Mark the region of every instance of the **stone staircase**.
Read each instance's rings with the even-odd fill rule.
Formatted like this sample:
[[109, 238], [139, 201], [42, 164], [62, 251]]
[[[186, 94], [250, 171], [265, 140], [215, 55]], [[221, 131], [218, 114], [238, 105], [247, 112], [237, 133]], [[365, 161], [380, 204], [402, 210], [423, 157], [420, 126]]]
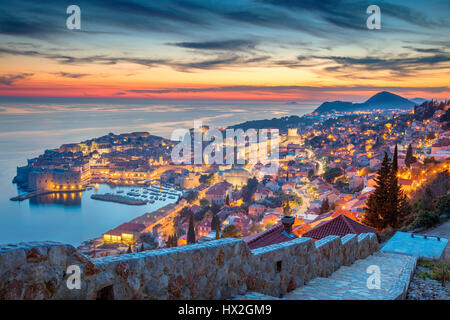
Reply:
[[[253, 292], [240, 296], [234, 297], [234, 299], [241, 300], [260, 300], [271, 299], [294, 300], [388, 300], [405, 299], [410, 280], [414, 272], [417, 260], [414, 256], [398, 254], [386, 252], [378, 252], [364, 259], [355, 261], [351, 266], [342, 266], [327, 278], [318, 277], [311, 280], [305, 285], [285, 294], [280, 298], [272, 297]], [[372, 274], [367, 272], [367, 268], [373, 265], [380, 267], [380, 278], [381, 282], [380, 289], [368, 289], [367, 284], [367, 280]]]

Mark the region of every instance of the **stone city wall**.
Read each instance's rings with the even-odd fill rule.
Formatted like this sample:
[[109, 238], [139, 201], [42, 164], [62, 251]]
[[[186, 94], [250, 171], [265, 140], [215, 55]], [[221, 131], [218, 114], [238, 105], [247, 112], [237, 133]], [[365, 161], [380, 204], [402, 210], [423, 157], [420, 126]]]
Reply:
[[[5, 299], [224, 299], [251, 291], [259, 292], [267, 295], [278, 296], [303, 285], [312, 278], [329, 275], [342, 265], [349, 265], [357, 259], [364, 258], [378, 250], [378, 243], [375, 234], [362, 234], [342, 237], [331, 236], [315, 242], [309, 238], [298, 238], [291, 241], [252, 250], [240, 239], [223, 239], [186, 246], [90, 259], [81, 254], [72, 246], [54, 242], [32, 242], [0, 246], [0, 300]], [[69, 289], [67, 283], [74, 274], [67, 268], [72, 265], [80, 267], [81, 289]]]

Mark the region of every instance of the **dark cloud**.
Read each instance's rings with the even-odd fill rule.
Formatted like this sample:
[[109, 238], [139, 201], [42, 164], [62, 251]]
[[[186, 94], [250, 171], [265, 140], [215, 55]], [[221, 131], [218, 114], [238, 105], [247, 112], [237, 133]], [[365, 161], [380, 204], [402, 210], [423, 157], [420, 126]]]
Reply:
[[63, 64], [79, 64], [92, 63], [112, 65], [120, 63], [132, 63], [148, 67], [167, 66], [183, 72], [189, 72], [196, 69], [214, 69], [229, 66], [234, 66], [238, 65], [249, 66], [268, 60], [270, 56], [256, 56], [252, 55], [248, 56], [244, 56], [236, 54], [224, 55], [215, 56], [207, 59], [183, 62], [167, 59], [156, 59], [132, 57], [114, 57], [103, 55], [99, 55], [83, 57], [78, 57], [60, 54], [42, 52], [34, 50], [24, 50], [4, 48], [0, 48], [0, 54], [32, 56], [45, 58], [56, 61]]
[[366, 86], [324, 86], [320, 87], [312, 86], [220, 86], [218, 87], [190, 88], [184, 88], [150, 89], [143, 89], [127, 90], [127, 92], [134, 93], [164, 94], [171, 93], [193, 93], [216, 92], [252, 92], [254, 91], [272, 93], [274, 92], [279, 93], [324, 92], [364, 91], [381, 91], [386, 90], [398, 92], [419, 91], [438, 93], [448, 91], [449, 87], [444, 86], [436, 87], [394, 87], [392, 86], [388, 87]]
[[259, 0], [260, 2], [270, 4], [274, 6], [278, 6], [305, 13], [311, 13], [325, 21], [335, 26], [343, 28], [359, 30], [366, 29], [366, 21], [367, 17], [366, 10], [371, 4], [377, 4], [380, 8], [383, 15], [385, 14], [412, 24], [424, 27], [433, 27], [440, 26], [441, 22], [432, 19], [428, 17], [422, 12], [401, 4], [379, 3], [373, 3], [373, 1], [341, 0], [343, 1], [327, 0], [318, 1], [314, 0], [304, 0], [300, 1], [290, 0]]
[[29, 77], [33, 76], [33, 73], [20, 73], [18, 74], [9, 74], [0, 76], [0, 84], [6, 85], [9, 86], [13, 85], [16, 81], [18, 81], [29, 78]]
[[256, 41], [244, 40], [224, 40], [220, 41], [215, 41], [193, 42], [186, 42], [172, 43], [169, 45], [174, 45], [179, 47], [191, 49], [210, 50], [233, 50], [231, 51], [254, 49], [256, 45]]
[[409, 57], [386, 57], [386, 58], [370, 56], [362, 57], [350, 57], [330, 56], [314, 57], [317, 59], [321, 59], [335, 63], [337, 65], [326, 68], [327, 71], [338, 71], [352, 69], [357, 69], [367, 71], [374, 71], [387, 70], [400, 75], [404, 76], [417, 71], [428, 69], [431, 67], [437, 67], [440, 65], [445, 68], [450, 68], [448, 64], [450, 61], [450, 54], [434, 54], [432, 55]]
[[74, 73], [63, 72], [53, 73], [62, 77], [76, 79], [84, 77], [89, 76], [89, 74], [79, 73]]

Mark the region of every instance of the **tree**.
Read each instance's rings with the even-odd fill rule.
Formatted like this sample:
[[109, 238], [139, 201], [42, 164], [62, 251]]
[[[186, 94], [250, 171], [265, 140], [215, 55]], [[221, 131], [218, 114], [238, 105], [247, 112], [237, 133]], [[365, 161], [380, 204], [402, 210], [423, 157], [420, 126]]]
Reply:
[[399, 227], [407, 216], [411, 213], [411, 208], [404, 193], [398, 183], [397, 170], [398, 172], [397, 155], [397, 146], [394, 153], [392, 164], [390, 163], [386, 152], [381, 168], [378, 172], [378, 176], [375, 180], [376, 184], [374, 193], [371, 194], [366, 205], [366, 214], [364, 218], [363, 223], [370, 225], [378, 229], [383, 229], [389, 226], [393, 228]]
[[188, 244], [192, 244], [196, 242], [196, 238], [194, 226], [194, 218], [193, 214], [192, 214], [189, 219], [189, 223], [187, 235], [187, 242]]
[[417, 160], [413, 155], [412, 147], [411, 144], [409, 144], [407, 150], [406, 156], [405, 159], [405, 163], [408, 168], [409, 168], [411, 164], [416, 162]]
[[191, 209], [188, 207], [186, 206], [182, 208], [179, 215], [182, 219], [183, 218], [191, 216], [193, 213]]
[[230, 196], [228, 193], [226, 197], [225, 204], [228, 206], [230, 206], [231, 202], [230, 200]]
[[328, 198], [325, 198], [322, 202], [320, 209], [320, 213], [322, 213], [320, 214], [328, 212], [330, 209], [329, 201]]
[[391, 165], [386, 151], [384, 157], [381, 167], [378, 171], [378, 175], [375, 179], [376, 186], [375, 187], [375, 191], [370, 195], [366, 205], [365, 211], [366, 213], [363, 220], [363, 223], [378, 229], [384, 229], [387, 225], [386, 221], [390, 213], [390, 209], [389, 206], [386, 206], [386, 196], [389, 191], [390, 180], [391, 170]]
[[200, 206], [203, 207], [204, 207], [209, 205], [209, 201], [206, 199], [204, 198], [200, 200]]
[[242, 236], [240, 229], [236, 226], [232, 224], [225, 227], [222, 233], [222, 237], [225, 238], [241, 238]]
[[256, 177], [255, 177], [248, 179], [247, 185], [243, 188], [243, 198], [244, 202], [250, 202], [253, 195], [256, 191], [258, 185], [258, 181]]
[[290, 206], [289, 199], [286, 199], [284, 203], [283, 210], [284, 217], [285, 216], [291, 216], [292, 214], [292, 210]]
[[450, 213], [450, 194], [446, 194], [441, 196], [436, 199], [435, 204], [436, 212], [439, 216]]
[[253, 223], [250, 229], [250, 233], [253, 234], [259, 233], [263, 231], [264, 231], [264, 229], [262, 225], [263, 224], [258, 223], [254, 222], [256, 223]]
[[333, 168], [328, 168], [323, 175], [324, 178], [327, 182], [332, 183], [335, 179], [343, 174], [343, 170], [341, 168], [337, 167]]
[[217, 229], [218, 219], [219, 219], [217, 215], [213, 215], [211, 222], [211, 230], [215, 230]]
[[171, 247], [177, 247], [178, 245], [178, 237], [176, 233], [172, 234], [174, 235], [169, 235], [168, 240], [167, 238], [166, 246], [170, 248]]
[[395, 175], [397, 175], [398, 171], [398, 150], [397, 143], [395, 146], [394, 153], [392, 161], [392, 170]]
[[217, 217], [216, 230], [215, 228], [216, 232], [216, 240], [220, 238], [220, 228], [221, 230], [220, 223], [220, 219], [221, 218]]
[[198, 196], [198, 192], [194, 190], [192, 191], [191, 191], [187, 194], [186, 199], [189, 203], [191, 203], [195, 201], [196, 199], [197, 201]]

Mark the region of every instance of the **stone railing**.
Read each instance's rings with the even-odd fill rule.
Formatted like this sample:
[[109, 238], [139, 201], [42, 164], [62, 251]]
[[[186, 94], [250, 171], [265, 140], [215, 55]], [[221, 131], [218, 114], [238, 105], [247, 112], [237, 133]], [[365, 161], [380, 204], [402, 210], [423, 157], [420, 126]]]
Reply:
[[[349, 265], [357, 259], [364, 258], [378, 250], [378, 243], [375, 234], [362, 234], [342, 237], [330, 236], [316, 242], [309, 238], [298, 238], [291, 241], [256, 249], [251, 251], [242, 239], [223, 239], [186, 246], [90, 259], [79, 253], [72, 246], [53, 242], [35, 242], [5, 245], [0, 246], [0, 299], [195, 299], [224, 299], [250, 291], [254, 291], [273, 296], [278, 296], [304, 284], [311, 279], [320, 276], [328, 276], [342, 265]], [[69, 289], [67, 283], [73, 280], [73, 266], [78, 266], [80, 273], [80, 288]]]

